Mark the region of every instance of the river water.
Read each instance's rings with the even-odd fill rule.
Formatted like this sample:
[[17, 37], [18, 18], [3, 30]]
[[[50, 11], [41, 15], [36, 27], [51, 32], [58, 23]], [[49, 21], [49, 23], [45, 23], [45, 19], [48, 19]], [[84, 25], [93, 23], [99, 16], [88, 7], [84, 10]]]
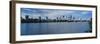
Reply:
[[89, 23], [87, 22], [53, 22], [51, 23], [22, 23], [21, 26], [21, 35], [35, 35], [48, 34], [60, 34], [67, 33], [65, 34], [70, 33], [87, 33], [85, 32], [91, 29]]

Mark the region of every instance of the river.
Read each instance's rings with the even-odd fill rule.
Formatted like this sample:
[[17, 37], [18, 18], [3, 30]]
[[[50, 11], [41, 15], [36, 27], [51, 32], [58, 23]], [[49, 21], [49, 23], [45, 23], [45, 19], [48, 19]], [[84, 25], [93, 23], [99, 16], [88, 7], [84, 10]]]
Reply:
[[87, 22], [53, 22], [51, 23], [22, 23], [21, 26], [21, 35], [35, 35], [48, 34], [60, 34], [67, 33], [65, 34], [70, 33], [87, 33], [85, 32], [91, 29], [89, 23]]

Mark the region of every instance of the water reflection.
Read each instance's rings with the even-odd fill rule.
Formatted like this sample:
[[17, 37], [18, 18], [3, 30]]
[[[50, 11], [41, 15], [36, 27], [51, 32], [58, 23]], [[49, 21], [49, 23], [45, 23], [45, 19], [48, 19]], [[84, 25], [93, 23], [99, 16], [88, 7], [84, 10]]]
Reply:
[[57, 34], [70, 33], [85, 33], [89, 31], [90, 30], [91, 30], [90, 26], [88, 22], [58, 22], [54, 23], [22, 23], [21, 26], [21, 35], [34, 35], [47, 34]]

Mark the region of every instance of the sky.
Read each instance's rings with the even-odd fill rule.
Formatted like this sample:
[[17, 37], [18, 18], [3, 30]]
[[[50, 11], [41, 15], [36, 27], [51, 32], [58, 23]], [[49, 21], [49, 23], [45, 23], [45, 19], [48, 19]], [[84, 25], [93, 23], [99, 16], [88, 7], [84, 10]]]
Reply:
[[67, 16], [67, 17], [72, 15], [74, 17], [77, 19], [81, 18], [82, 19], [89, 20], [92, 16], [92, 11], [86, 10], [75, 10], [61, 9], [48, 9], [34, 8], [21, 8], [21, 17], [25, 18], [25, 15], [29, 15], [31, 19], [32, 18], [38, 18], [40, 15], [43, 19], [44, 18], [47, 16], [49, 17], [47, 18], [54, 19], [57, 17], [63, 16]]

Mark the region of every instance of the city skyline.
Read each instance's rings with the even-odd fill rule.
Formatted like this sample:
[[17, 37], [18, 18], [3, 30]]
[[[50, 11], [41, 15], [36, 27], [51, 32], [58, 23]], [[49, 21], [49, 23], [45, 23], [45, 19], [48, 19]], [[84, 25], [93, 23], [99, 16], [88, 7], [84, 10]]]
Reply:
[[66, 16], [67, 17], [72, 16], [76, 18], [74, 19], [79, 19], [80, 18], [86, 20], [90, 20], [91, 17], [92, 19], [92, 11], [84, 10], [69, 10], [55, 9], [47, 9], [33, 8], [21, 8], [21, 17], [24, 18], [25, 18], [26, 15], [30, 16], [28, 17], [35, 19], [33, 18], [38, 18], [40, 16], [43, 18], [47, 17], [51, 19], [56, 19], [56, 17]]

